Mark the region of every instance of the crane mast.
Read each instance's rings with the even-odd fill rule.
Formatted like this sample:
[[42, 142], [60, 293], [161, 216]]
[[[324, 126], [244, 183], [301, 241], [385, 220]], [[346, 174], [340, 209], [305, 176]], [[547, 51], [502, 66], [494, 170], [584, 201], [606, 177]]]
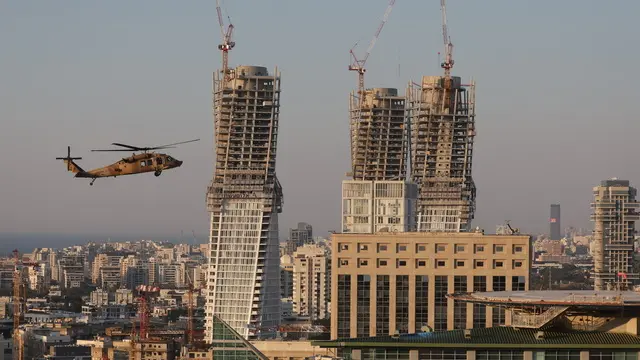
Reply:
[[234, 48], [235, 43], [232, 39], [234, 25], [230, 22], [225, 31], [225, 27], [222, 15], [222, 11], [220, 7], [220, 1], [218, 0], [216, 2], [217, 6], [216, 7], [217, 15], [221, 33], [222, 39], [222, 44], [218, 45], [218, 49], [222, 52], [222, 72], [221, 87], [224, 88], [229, 80], [231, 80], [231, 75], [228, 66], [228, 55], [230, 50]]
[[441, 0], [442, 27], [442, 31], [444, 44], [444, 61], [441, 63], [441, 67], [445, 70], [445, 78], [450, 80], [451, 72], [452, 67], [453, 69], [454, 61], [452, 56], [453, 54], [453, 45], [450, 37], [448, 33], [447, 19], [446, 14], [446, 0]]
[[[365, 96], [364, 75], [366, 71], [366, 62], [372, 51], [383, 28], [386, 23], [396, 1], [397, 0], [390, 0], [382, 19], [370, 43], [364, 56], [359, 60], [354, 51], [354, 50], [358, 43], [357, 43], [350, 49], [351, 63], [348, 68], [349, 71], [356, 71], [358, 74], [358, 88], [357, 92], [358, 96], [358, 102], [355, 116], [351, 115], [350, 128], [352, 145], [351, 148], [351, 155], [353, 160], [355, 160], [355, 151], [354, 144], [357, 144], [358, 138], [357, 123], [361, 122], [362, 110], [364, 104]], [[352, 161], [352, 172], [355, 176], [355, 161]]]

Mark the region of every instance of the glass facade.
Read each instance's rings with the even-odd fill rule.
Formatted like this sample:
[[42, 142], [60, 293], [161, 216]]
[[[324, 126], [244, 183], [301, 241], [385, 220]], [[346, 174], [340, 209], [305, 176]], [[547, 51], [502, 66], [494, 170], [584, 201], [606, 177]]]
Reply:
[[580, 350], [547, 350], [543, 351], [535, 351], [533, 354], [533, 360], [580, 360]]
[[638, 360], [638, 351], [627, 351], [629, 352], [621, 351], [598, 351], [594, 350], [589, 353], [589, 360]]
[[418, 360], [467, 360], [467, 352], [464, 350], [454, 350], [426, 349], [421, 349], [418, 353]]
[[[486, 305], [480, 304], [473, 304], [473, 328], [486, 328]], [[473, 276], [473, 292], [487, 292], [487, 281], [486, 276]]]
[[418, 331], [424, 326], [428, 326], [428, 286], [429, 288], [428, 276], [424, 275], [418, 275], [415, 279], [415, 330]]
[[350, 337], [350, 304], [351, 298], [350, 294], [351, 288], [351, 275], [338, 275], [338, 310], [337, 319], [338, 337], [345, 338]]
[[361, 359], [364, 360], [409, 360], [409, 349], [397, 349], [371, 348], [369, 349], [361, 349]]
[[[467, 305], [465, 302], [455, 301], [454, 304], [454, 329], [466, 329], [467, 311]], [[454, 293], [467, 292], [467, 276], [454, 276]]]
[[396, 275], [396, 329], [401, 333], [408, 333], [409, 319], [409, 275]]
[[524, 351], [512, 350], [477, 350], [476, 353], [476, 360], [523, 360], [524, 356]]
[[376, 304], [376, 335], [389, 335], [389, 330], [390, 312], [389, 308], [390, 304], [390, 282], [389, 275], [377, 275]]
[[357, 325], [356, 323], [357, 331], [357, 337], [366, 337], [370, 336], [370, 300], [371, 280], [369, 275], [357, 275]]
[[248, 341], [217, 317], [213, 317], [212, 326], [212, 331], [213, 339], [211, 345], [214, 359], [231, 360], [267, 360], [267, 357], [253, 348]]
[[435, 276], [435, 301], [434, 312], [434, 331], [443, 331], [447, 330], [447, 300], [446, 296], [448, 293], [448, 276]]

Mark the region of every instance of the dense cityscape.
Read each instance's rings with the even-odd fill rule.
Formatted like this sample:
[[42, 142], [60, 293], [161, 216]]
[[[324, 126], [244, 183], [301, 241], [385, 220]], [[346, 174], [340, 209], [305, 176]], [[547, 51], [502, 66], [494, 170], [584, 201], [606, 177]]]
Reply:
[[[630, 179], [592, 179], [593, 191], [584, 196], [591, 204], [591, 228], [578, 228], [562, 221], [562, 203], [548, 204], [548, 232], [529, 235], [508, 219], [489, 230], [475, 225], [477, 185], [472, 174], [476, 136], [476, 80], [454, 76], [453, 44], [448, 30], [445, 0], [440, 3], [444, 52], [438, 55], [443, 73], [435, 75], [413, 74], [405, 89], [365, 86], [366, 62], [395, 4], [391, 1], [365, 55], [352, 50], [349, 70], [357, 74], [357, 88], [347, 94], [350, 148], [350, 168], [341, 183], [340, 228], [327, 234], [314, 233], [314, 219], [302, 219], [282, 240], [278, 216], [284, 212], [286, 190], [276, 172], [281, 109], [287, 106], [280, 69], [256, 65], [233, 66], [234, 24], [223, 19], [219, 2], [217, 9], [221, 36], [221, 68], [213, 72], [214, 170], [201, 205], [208, 215], [206, 244], [198, 243], [195, 232], [174, 242], [142, 238], [130, 241], [85, 242], [66, 247], [38, 247], [29, 252], [17, 250], [0, 260], [0, 360], [48, 359], [59, 360], [180, 359], [213, 360], [638, 360], [640, 349], [640, 239], [634, 227], [640, 216], [637, 191]], [[93, 185], [96, 179], [149, 172], [159, 178], [167, 170], [179, 172], [183, 161], [155, 152], [184, 142], [154, 147], [141, 147], [112, 143], [136, 154], [97, 170], [84, 170], [67, 147], [66, 170]]]

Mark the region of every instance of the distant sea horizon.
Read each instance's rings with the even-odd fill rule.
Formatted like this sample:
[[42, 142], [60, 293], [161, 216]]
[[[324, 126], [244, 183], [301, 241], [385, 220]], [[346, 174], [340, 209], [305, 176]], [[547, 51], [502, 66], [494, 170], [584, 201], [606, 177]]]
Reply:
[[165, 241], [175, 243], [202, 244], [208, 241], [205, 235], [196, 234], [195, 241], [192, 233], [184, 233], [182, 237], [178, 234], [169, 235], [133, 234], [94, 234], [88, 233], [84, 234], [78, 233], [69, 234], [55, 233], [46, 233], [28, 232], [18, 233], [0, 232], [0, 256], [6, 256], [16, 249], [21, 253], [30, 253], [36, 248], [54, 248], [59, 249], [76, 245], [84, 245], [90, 242], [100, 243], [115, 242], [137, 241], [142, 240]]

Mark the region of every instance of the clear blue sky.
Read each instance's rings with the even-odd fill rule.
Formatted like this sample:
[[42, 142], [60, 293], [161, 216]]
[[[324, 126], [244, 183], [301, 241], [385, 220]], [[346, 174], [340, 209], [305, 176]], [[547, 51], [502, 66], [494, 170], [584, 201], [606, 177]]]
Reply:
[[[219, 35], [214, 0], [66, 1], [1, 1], [0, 5], [0, 231], [29, 232], [172, 234], [208, 231], [204, 195], [212, 173], [211, 72], [220, 66]], [[546, 231], [550, 202], [562, 204], [562, 225], [589, 227], [590, 189], [602, 179], [617, 176], [640, 186], [640, 169], [637, 155], [639, 62], [637, 16], [640, 12], [639, 1], [564, 0], [560, 1], [450, 0], [448, 6], [450, 34], [455, 45], [456, 75], [477, 80], [477, 136], [473, 172], [478, 189], [476, 224], [491, 231], [506, 219], [527, 232]], [[347, 71], [350, 47], [359, 40], [364, 51], [388, 3], [384, 0], [269, 0], [263, 1], [227, 0], [224, 6], [235, 24], [237, 45], [230, 57], [230, 64], [277, 65], [282, 72], [282, 102], [277, 170], [284, 188], [285, 204], [280, 220], [281, 231], [302, 220], [313, 224], [319, 234], [339, 227], [341, 181], [349, 167], [347, 94], [356, 84], [356, 75]], [[367, 85], [404, 88], [408, 80], [440, 73], [437, 54], [442, 48], [439, 1], [398, 0], [368, 64]], [[144, 146], [198, 138], [203, 141], [174, 149], [169, 153], [185, 162], [180, 170], [165, 172], [159, 179], [150, 174], [99, 181], [92, 187], [68, 173], [63, 164], [53, 158], [65, 155], [67, 144], [87, 169], [118, 160], [113, 154], [88, 152], [116, 141]]]

